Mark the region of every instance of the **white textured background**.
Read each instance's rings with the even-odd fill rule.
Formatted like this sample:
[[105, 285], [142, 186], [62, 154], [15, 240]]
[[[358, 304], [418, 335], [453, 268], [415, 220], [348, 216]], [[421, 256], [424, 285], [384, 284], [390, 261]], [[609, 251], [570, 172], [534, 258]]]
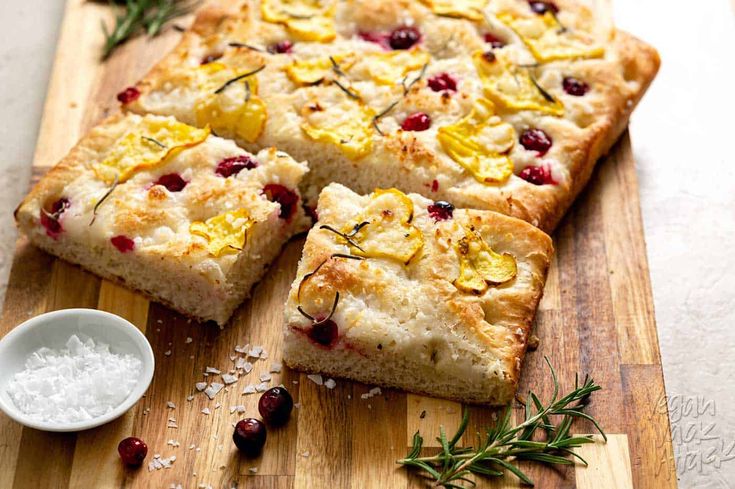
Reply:
[[[658, 325], [681, 489], [735, 488], [735, 248], [735, 30], [735, 18], [730, 0], [701, 0], [693, 2], [654, 0], [615, 0], [614, 6], [617, 25], [638, 35], [659, 48], [663, 63], [658, 77], [632, 118], [631, 131], [641, 186], [641, 198]], [[63, 7], [63, 0], [0, 0], [0, 283], [3, 296], [15, 237], [11, 213], [27, 186], [31, 161]]]

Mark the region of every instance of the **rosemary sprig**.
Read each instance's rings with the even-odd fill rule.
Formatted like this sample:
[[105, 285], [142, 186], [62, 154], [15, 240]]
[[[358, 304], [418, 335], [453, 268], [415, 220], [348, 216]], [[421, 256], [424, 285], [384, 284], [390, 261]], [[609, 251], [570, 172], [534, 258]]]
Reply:
[[[554, 388], [552, 398], [545, 406], [535, 393], [530, 392], [526, 400], [524, 422], [511, 426], [512, 407], [508, 406], [496, 426], [487, 429], [484, 439], [478, 434], [478, 448], [456, 446], [467, 428], [470, 413], [465, 409], [462, 421], [455, 435], [449, 441], [442, 426], [437, 439], [441, 447], [440, 453], [432, 456], [420, 456], [424, 440], [418, 432], [414, 435], [412, 448], [406, 457], [397, 461], [401, 465], [416, 468], [429, 474], [434, 480], [433, 486], [456, 489], [476, 484], [467, 477], [472, 474], [499, 477], [510, 471], [524, 483], [533, 486], [533, 481], [511, 461], [523, 460], [560, 465], [572, 465], [576, 459], [586, 466], [586, 461], [572, 450], [582, 445], [595, 442], [590, 435], [578, 436], [570, 434], [571, 425], [576, 418], [586, 419], [592, 423], [606, 441], [606, 436], [596, 420], [584, 411], [592, 393], [602, 388], [587, 376], [581, 386], [575, 378], [575, 389], [559, 398], [559, 386], [556, 374], [549, 360], [544, 358], [550, 369]], [[562, 420], [557, 424], [553, 423], [552, 418], [559, 416]], [[535, 434], [542, 433], [541, 437]]]
[[266, 65], [262, 65], [255, 69], [237, 76], [227, 81], [221, 86], [214, 91], [214, 94], [219, 94], [225, 90], [231, 85], [242, 79], [256, 74], [265, 69]]
[[187, 13], [194, 7], [196, 1], [182, 0], [119, 0], [114, 3], [124, 4], [124, 9], [116, 15], [112, 31], [107, 26], [103, 21], [102, 28], [105, 38], [105, 42], [103, 50], [103, 59], [108, 58], [115, 48], [120, 45], [139, 32], [144, 32], [151, 36], [157, 35], [168, 21]]
[[97, 213], [99, 208], [102, 204], [112, 193], [119, 184], [119, 176], [120, 175], [116, 174], [113, 181], [111, 185], [103, 196], [96, 203], [93, 208], [92, 218], [89, 224], [89, 227], [93, 225], [96, 219]]
[[369, 221], [365, 221], [355, 225], [352, 230], [348, 233], [343, 233], [328, 225], [324, 225], [320, 226], [320, 229], [324, 229], [334, 233], [341, 237], [350, 245], [354, 247], [363, 252], [365, 251], [352, 239], [364, 226], [369, 225]]

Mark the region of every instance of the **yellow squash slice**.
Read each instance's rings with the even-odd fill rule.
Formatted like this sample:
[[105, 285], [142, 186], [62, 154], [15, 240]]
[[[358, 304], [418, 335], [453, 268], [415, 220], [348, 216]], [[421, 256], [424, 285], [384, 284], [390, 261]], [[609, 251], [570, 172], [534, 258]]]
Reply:
[[334, 3], [330, 0], [261, 0], [261, 15], [265, 21], [284, 25], [294, 37], [301, 41], [330, 42], [337, 36], [334, 24]]
[[319, 83], [326, 78], [333, 72], [335, 62], [343, 72], [350, 68], [356, 60], [355, 54], [341, 54], [332, 56], [332, 60], [328, 57], [323, 57], [306, 60], [296, 60], [285, 67], [286, 74], [291, 81], [299, 85], [311, 85]]
[[164, 163], [166, 159], [173, 156], [182, 150], [196, 145], [206, 140], [210, 133], [209, 128], [199, 129], [176, 121], [172, 118], [159, 119], [149, 118], [143, 118], [141, 122], [113, 143], [104, 160], [94, 165], [93, 169], [98, 177], [106, 183], [111, 184], [117, 179], [119, 183], [125, 182], [138, 171], [152, 168]]
[[374, 111], [358, 101], [345, 96], [338, 102], [325, 107], [316, 100], [302, 107], [301, 115], [305, 119], [301, 126], [307, 136], [313, 140], [336, 145], [349, 159], [356, 160], [367, 155], [372, 151], [373, 143], [373, 129], [372, 122], [374, 115]]
[[407, 74], [412, 71], [420, 69], [429, 62], [430, 57], [427, 52], [417, 49], [410, 50], [398, 50], [385, 52], [373, 53], [366, 55], [365, 58], [369, 75], [377, 84], [392, 85], [397, 83]]
[[[405, 264], [409, 262], [424, 245], [423, 233], [416, 227], [411, 224], [414, 211], [413, 203], [408, 196], [396, 189], [392, 188], [387, 190], [377, 189], [371, 195], [371, 199], [367, 206], [350, 224], [340, 231], [343, 238], [350, 246], [352, 254], [369, 258], [386, 258], [393, 259]], [[348, 242], [344, 237], [349, 238]]]
[[460, 291], [478, 294], [482, 294], [488, 289], [489, 285], [498, 285], [513, 279], [517, 273], [517, 264], [515, 258], [509, 254], [500, 254], [494, 251], [483, 239], [477, 231], [465, 227], [465, 236], [459, 240], [455, 246], [455, 250], [458, 256], [460, 264], [459, 276], [453, 283]]
[[517, 17], [511, 14], [505, 13], [498, 15], [499, 19], [518, 34], [537, 60], [541, 62], [546, 62], [563, 59], [596, 58], [604, 56], [604, 48], [596, 42], [593, 36], [581, 30], [563, 27], [552, 13], [548, 11], [542, 16], [537, 15], [530, 17]]
[[200, 236], [207, 240], [207, 248], [209, 253], [214, 256], [218, 257], [226, 253], [233, 253], [242, 250], [246, 241], [246, 233], [253, 223], [244, 209], [239, 209], [215, 216], [204, 221], [195, 221], [190, 224], [190, 232], [194, 235]]
[[494, 105], [487, 99], [478, 99], [470, 114], [454, 124], [447, 126], [439, 127], [437, 134], [437, 139], [446, 153], [470, 173], [478, 181], [482, 183], [501, 183], [507, 180], [513, 173], [514, 165], [506, 153], [512, 149], [516, 139], [516, 133], [511, 125], [500, 120], [494, 113]]
[[[236, 70], [232, 67], [218, 62], [213, 62], [199, 67], [206, 75], [199, 83], [200, 90], [206, 95], [195, 104], [195, 113], [198, 126], [209, 124], [217, 135], [236, 137], [250, 143], [255, 142], [264, 129], [267, 119], [267, 106], [257, 95], [258, 91], [257, 68], [243, 67]], [[232, 95], [236, 85], [242, 86], [238, 90], [237, 95]]]
[[537, 84], [527, 68], [518, 66], [505, 59], [502, 54], [493, 55], [489, 61], [481, 52], [476, 52], [473, 57], [478, 74], [482, 82], [484, 94], [499, 106], [509, 110], [533, 110], [557, 116], [563, 115], [564, 108], [561, 102], [557, 100]]
[[482, 10], [488, 5], [488, 0], [423, 0], [421, 1], [431, 9], [433, 13], [439, 15], [459, 18], [463, 18], [474, 21], [478, 21], [483, 19]]

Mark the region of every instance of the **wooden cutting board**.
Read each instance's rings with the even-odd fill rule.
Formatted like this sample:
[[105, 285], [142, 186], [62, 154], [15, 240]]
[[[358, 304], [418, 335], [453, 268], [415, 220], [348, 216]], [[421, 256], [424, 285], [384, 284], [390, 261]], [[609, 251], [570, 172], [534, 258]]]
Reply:
[[[264, 455], [254, 461], [239, 457], [231, 441], [233, 423], [244, 416], [230, 413], [230, 406], [245, 404], [248, 416], [257, 416], [257, 395], [241, 396], [242, 389], [280, 359], [282, 308], [304, 241], [292, 241], [255, 290], [253, 299], [243, 305], [225, 330], [194, 323], [145, 298], [40, 252], [20, 237], [15, 255], [0, 330], [3, 335], [29, 317], [51, 310], [74, 307], [99, 308], [124, 316], [145, 332], [156, 354], [156, 374], [145, 398], [120, 419], [99, 428], [75, 434], [52, 434], [25, 428], [0, 415], [0, 488], [168, 487], [179, 483], [184, 487], [323, 488], [424, 488], [426, 482], [394, 464], [406, 453], [415, 430], [420, 430], [430, 447], [441, 424], [451, 432], [461, 419], [461, 404], [391, 391], [365, 401], [360, 397], [371, 387], [340, 380], [333, 391], [317, 385], [298, 373], [286, 370], [274, 376], [273, 385], [283, 382], [300, 405], [285, 428], [270, 431]], [[619, 489], [677, 487], [639, 204], [637, 179], [628, 134], [624, 135], [607, 159], [601, 162], [591, 182], [554, 235], [557, 251], [535, 325], [541, 347], [526, 356], [520, 393], [533, 389], [545, 399], [552, 393], [543, 357], [550, 356], [565, 390], [573, 385], [575, 372], [590, 374], [605, 389], [596, 395], [590, 409], [609, 435], [609, 442], [586, 447], [579, 452], [590, 462], [590, 468], [527, 468], [539, 488]], [[100, 20], [110, 21], [110, 9], [103, 3], [68, 0], [33, 166], [34, 182], [50, 168], [93, 123], [117, 107], [114, 95], [146, 72], [178, 39], [180, 34], [172, 28], [154, 41], [139, 39], [129, 43], [104, 64], [99, 62], [102, 41]], [[211, 401], [200, 393], [188, 400], [207, 365], [228, 371], [235, 345], [263, 345], [271, 358], [257, 362], [254, 371]], [[149, 455], [177, 456], [172, 468], [153, 471], [123, 469], [116, 452], [117, 442], [132, 434], [148, 442]], [[472, 407], [466, 444], [493, 421], [494, 410]], [[478, 480], [478, 487], [519, 487], [510, 475], [503, 481]], [[576, 432], [592, 433], [591, 425], [578, 423]], [[213, 412], [208, 416], [200, 412], [206, 406]], [[166, 427], [173, 417], [178, 428]]]

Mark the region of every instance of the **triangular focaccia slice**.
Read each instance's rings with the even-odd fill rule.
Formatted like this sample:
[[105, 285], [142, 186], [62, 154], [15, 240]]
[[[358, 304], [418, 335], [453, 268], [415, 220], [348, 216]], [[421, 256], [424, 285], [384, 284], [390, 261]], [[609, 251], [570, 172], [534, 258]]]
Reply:
[[589, 178], [594, 162], [611, 148], [659, 66], [655, 49], [614, 28], [609, 14], [598, 1], [593, 8], [581, 0], [528, 1], [524, 0], [209, 0], [172, 54], [164, 58], [144, 79], [121, 94], [124, 110], [174, 116], [183, 122], [210, 129], [250, 150], [274, 146], [310, 163], [311, 170], [304, 180], [305, 199], [313, 206], [320, 189], [334, 181], [362, 193], [392, 186], [463, 207], [492, 210], [518, 217], [550, 232]]
[[232, 142], [213, 136], [208, 127], [200, 129], [181, 123], [171, 117], [130, 115], [114, 116], [93, 129], [76, 147], [35, 186], [16, 211], [18, 225], [34, 244], [55, 255], [80, 265], [104, 278], [116, 280], [141, 291], [191, 317], [224, 323], [261, 277], [267, 264], [274, 259], [285, 241], [305, 228], [308, 220], [302, 210], [298, 186], [308, 167], [275, 149], [265, 149], [256, 154], [247, 153]]
[[552, 250], [551, 239], [540, 230], [520, 220], [489, 211], [466, 210], [393, 189], [377, 189], [369, 195], [359, 195], [339, 184], [330, 184], [319, 194], [318, 222], [309, 233], [285, 310], [284, 361], [292, 368], [471, 403], [504, 404], [513, 398], [532, 322], [542, 292]]

